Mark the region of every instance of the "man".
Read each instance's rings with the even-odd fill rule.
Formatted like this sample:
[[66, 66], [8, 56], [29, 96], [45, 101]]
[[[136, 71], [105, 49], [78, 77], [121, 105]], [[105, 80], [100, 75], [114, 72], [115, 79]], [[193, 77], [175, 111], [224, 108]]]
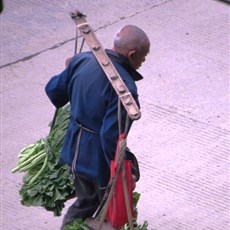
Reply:
[[[84, 220], [88, 217], [92, 216], [100, 203], [104, 191], [109, 181], [110, 173], [110, 161], [114, 159], [115, 150], [118, 137], [118, 97], [92, 52], [85, 52], [76, 55], [72, 58], [66, 69], [61, 73], [51, 78], [46, 87], [46, 92], [52, 103], [59, 108], [70, 102], [71, 108], [71, 120], [65, 138], [60, 158], [60, 161], [70, 166], [75, 176], [75, 183], [77, 200], [74, 203], [68, 210], [63, 220], [62, 229], [68, 224], [72, 223], [75, 219], [80, 218]], [[112, 50], [106, 50], [107, 53], [138, 105], [139, 105], [137, 89], [135, 82], [143, 78], [136, 70], [140, 67], [149, 51], [150, 47], [150, 42], [144, 31], [133, 25], [127, 25], [118, 31], [114, 40], [114, 46]], [[122, 105], [121, 112], [122, 128], [125, 128], [126, 112]], [[129, 130], [133, 122], [129, 121]]]

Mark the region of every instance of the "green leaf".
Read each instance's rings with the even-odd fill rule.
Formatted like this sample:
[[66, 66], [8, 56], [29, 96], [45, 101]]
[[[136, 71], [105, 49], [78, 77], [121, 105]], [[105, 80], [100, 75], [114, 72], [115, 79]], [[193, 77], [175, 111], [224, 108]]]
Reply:
[[90, 227], [85, 223], [84, 222], [82, 219], [76, 219], [72, 224], [65, 226], [64, 230], [90, 230]]
[[133, 192], [133, 201], [134, 207], [136, 207], [138, 202], [140, 198], [140, 196], [141, 194], [137, 192]]
[[61, 194], [57, 188], [55, 188], [55, 190], [53, 200], [55, 202], [59, 200], [65, 200], [65, 197]]

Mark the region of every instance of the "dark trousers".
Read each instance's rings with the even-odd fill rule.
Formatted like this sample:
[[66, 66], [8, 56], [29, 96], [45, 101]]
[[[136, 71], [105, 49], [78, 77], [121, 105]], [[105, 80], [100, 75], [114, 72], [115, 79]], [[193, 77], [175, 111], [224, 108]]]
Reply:
[[75, 178], [75, 187], [77, 199], [69, 208], [67, 212], [64, 217], [61, 228], [61, 230], [63, 230], [66, 224], [67, 225], [73, 223], [76, 219], [80, 218], [84, 220], [88, 217], [91, 217], [94, 213], [99, 205], [102, 199], [104, 193], [104, 189], [100, 188], [98, 184], [96, 182], [92, 181], [81, 175], [76, 175]]

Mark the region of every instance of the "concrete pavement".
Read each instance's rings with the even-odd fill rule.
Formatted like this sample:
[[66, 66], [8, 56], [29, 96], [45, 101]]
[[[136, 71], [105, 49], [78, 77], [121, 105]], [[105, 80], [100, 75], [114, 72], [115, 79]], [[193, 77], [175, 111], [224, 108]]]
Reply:
[[55, 217], [50, 213], [39, 207], [25, 207], [21, 205], [18, 191], [22, 182], [22, 174], [11, 174], [10, 170], [16, 165], [17, 155], [21, 148], [47, 135], [49, 131], [48, 124], [52, 118], [54, 109], [44, 94], [44, 86], [50, 77], [63, 69], [65, 59], [74, 53], [75, 26], [67, 12], [76, 7], [83, 11], [105, 47], [111, 47], [114, 33], [124, 24], [136, 24], [146, 31], [152, 43], [151, 52], [140, 71], [146, 78], [138, 84], [143, 117], [135, 123], [127, 144], [139, 158], [142, 176], [136, 190], [142, 194], [139, 204], [139, 222], [148, 221], [149, 229], [166, 230], [229, 230], [229, 159], [230, 135], [229, 114], [230, 110], [229, 99], [229, 9], [226, 3], [212, 0], [152, 0], [132, 1], [128, 0], [108, 1], [103, 0], [91, 1], [60, 1], [56, 0], [46, 1], [5, 1], [5, 8], [1, 16], [1, 154], [1, 194], [0, 229], [5, 230], [19, 229], [50, 230], [59, 229], [62, 217]]

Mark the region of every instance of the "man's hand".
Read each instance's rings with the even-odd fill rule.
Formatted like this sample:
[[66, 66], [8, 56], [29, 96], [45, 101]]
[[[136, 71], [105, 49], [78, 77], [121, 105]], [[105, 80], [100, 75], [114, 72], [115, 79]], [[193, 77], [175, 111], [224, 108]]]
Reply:
[[72, 59], [72, 57], [70, 57], [66, 59], [65, 64], [67, 68]]
[[134, 191], [136, 187], [136, 176], [132, 174], [132, 191]]

